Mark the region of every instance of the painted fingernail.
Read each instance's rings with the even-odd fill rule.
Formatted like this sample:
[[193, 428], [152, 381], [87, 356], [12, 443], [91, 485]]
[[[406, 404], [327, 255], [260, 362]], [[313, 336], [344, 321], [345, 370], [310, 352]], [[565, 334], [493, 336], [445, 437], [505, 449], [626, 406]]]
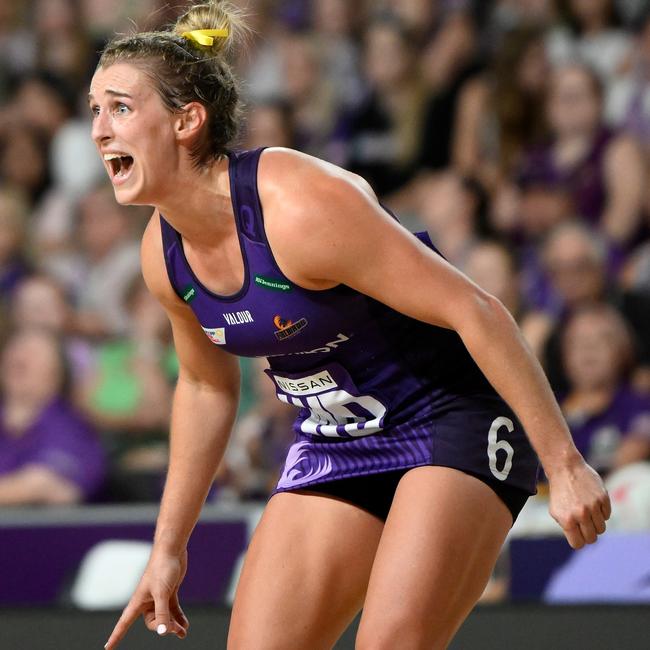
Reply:
[[164, 624], [160, 624], [157, 628], [157, 631], [158, 635], [163, 635], [167, 632], [167, 628]]

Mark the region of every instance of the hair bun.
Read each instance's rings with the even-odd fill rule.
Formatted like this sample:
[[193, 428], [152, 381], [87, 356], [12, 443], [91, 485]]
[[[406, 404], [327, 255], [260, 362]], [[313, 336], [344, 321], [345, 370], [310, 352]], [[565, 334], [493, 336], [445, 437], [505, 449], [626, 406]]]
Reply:
[[[219, 0], [211, 0], [191, 7], [179, 17], [174, 26], [173, 32], [187, 39], [193, 47], [211, 56], [217, 56], [230, 53], [238, 43], [242, 41], [248, 33], [244, 13], [230, 2]], [[211, 34], [200, 33], [204, 30], [216, 30]]]

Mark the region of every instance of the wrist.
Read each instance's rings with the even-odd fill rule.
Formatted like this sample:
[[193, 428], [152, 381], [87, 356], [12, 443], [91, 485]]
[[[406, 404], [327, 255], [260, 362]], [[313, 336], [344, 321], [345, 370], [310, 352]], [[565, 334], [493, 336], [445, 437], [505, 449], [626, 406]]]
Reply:
[[186, 551], [187, 544], [187, 540], [176, 531], [166, 530], [157, 530], [154, 536], [152, 555], [157, 554], [171, 556], [178, 556]]
[[540, 458], [542, 466], [547, 477], [551, 481], [554, 475], [572, 468], [584, 462], [583, 458], [571, 440], [571, 442], [559, 450], [555, 450], [545, 458]]

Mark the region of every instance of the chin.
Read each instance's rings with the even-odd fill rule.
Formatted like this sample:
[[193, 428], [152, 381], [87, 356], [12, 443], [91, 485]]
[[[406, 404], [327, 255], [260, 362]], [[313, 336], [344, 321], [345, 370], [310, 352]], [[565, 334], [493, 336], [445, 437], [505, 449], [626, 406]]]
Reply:
[[117, 203], [121, 205], [151, 205], [146, 200], [141, 190], [137, 190], [132, 188], [114, 187], [114, 195]]

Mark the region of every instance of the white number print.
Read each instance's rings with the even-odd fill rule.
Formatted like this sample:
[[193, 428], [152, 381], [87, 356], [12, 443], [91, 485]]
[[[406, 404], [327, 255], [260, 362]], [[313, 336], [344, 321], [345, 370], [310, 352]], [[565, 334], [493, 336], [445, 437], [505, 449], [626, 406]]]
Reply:
[[[497, 440], [497, 436], [498, 432], [501, 427], [506, 427], [508, 432], [512, 433], [514, 429], [514, 425], [511, 419], [502, 416], [497, 418], [493, 421], [489, 431], [487, 453], [489, 460], [489, 466], [492, 473], [498, 480], [505, 481], [510, 473], [514, 454], [514, 450], [511, 444], [505, 440]], [[505, 451], [506, 457], [502, 469], [497, 468], [497, 451]]]
[[278, 400], [308, 410], [308, 415], [300, 422], [300, 430], [307, 434], [331, 437], [359, 437], [373, 434], [382, 430], [387, 407], [374, 396], [361, 394], [345, 369], [340, 365], [333, 363], [304, 373], [285, 376], [271, 370], [267, 371], [275, 383]]
[[[301, 423], [301, 430], [305, 433], [337, 437], [341, 435], [340, 427], [348, 435], [355, 437], [368, 435], [381, 431], [383, 418], [386, 413], [386, 407], [372, 396], [357, 396], [341, 389], [301, 398], [278, 394], [278, 398], [282, 401], [309, 409], [311, 415]], [[353, 404], [359, 405], [373, 417], [369, 418], [357, 415], [346, 406]]]

